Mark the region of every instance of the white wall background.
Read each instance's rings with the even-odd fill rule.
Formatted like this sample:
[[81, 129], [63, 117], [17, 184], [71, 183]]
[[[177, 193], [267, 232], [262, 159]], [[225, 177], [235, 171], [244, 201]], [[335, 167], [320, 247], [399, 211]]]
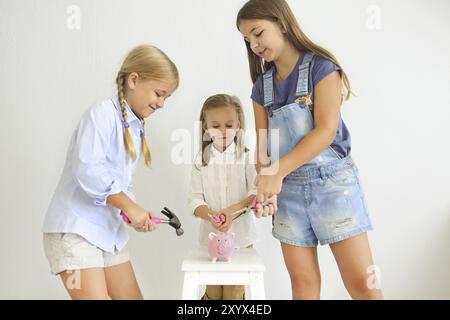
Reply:
[[[140, 168], [135, 179], [135, 191], [142, 205], [156, 212], [166, 205], [182, 216], [185, 232], [184, 238], [177, 238], [172, 231], [162, 227], [152, 234], [131, 234], [130, 246], [136, 273], [146, 299], [179, 299], [182, 285], [181, 262], [186, 252], [196, 244], [196, 221], [189, 216], [186, 205], [190, 165], [173, 165], [170, 160], [171, 151], [177, 142], [170, 139], [174, 130], [182, 128], [192, 131], [202, 103], [207, 96], [220, 92], [236, 94], [244, 101], [249, 128], [254, 126], [250, 98], [251, 84], [244, 44], [235, 26], [235, 17], [244, 0], [191, 0], [187, 1], [101, 0], [42, 1], [32, 0], [0, 0], [0, 104], [1, 108], [0, 207], [0, 299], [67, 299], [59, 279], [50, 275], [42, 246], [41, 226], [46, 209], [61, 173], [70, 136], [84, 110], [94, 103], [115, 94], [115, 75], [125, 54], [137, 44], [152, 43], [164, 50], [178, 66], [181, 74], [181, 86], [162, 111], [151, 117], [148, 123], [148, 134], [154, 157], [153, 169]], [[343, 114], [353, 136], [353, 156], [359, 166], [375, 228], [370, 237], [376, 263], [380, 267], [385, 297], [391, 299], [450, 298], [450, 174], [449, 127], [450, 113], [450, 2], [446, 0], [342, 0], [288, 0], [306, 33], [315, 41], [334, 52], [348, 73], [357, 96], [345, 105]], [[267, 297], [271, 299], [290, 299], [290, 284], [278, 243], [270, 234], [270, 220], [257, 221], [262, 240], [256, 245], [267, 266], [265, 278]], [[321, 247], [319, 253], [323, 276], [322, 297], [326, 299], [348, 298], [329, 248]], [[81, 10], [81, 29], [72, 31], [67, 26], [69, 5], [77, 5]], [[379, 8], [381, 20], [377, 27], [375, 15]]]

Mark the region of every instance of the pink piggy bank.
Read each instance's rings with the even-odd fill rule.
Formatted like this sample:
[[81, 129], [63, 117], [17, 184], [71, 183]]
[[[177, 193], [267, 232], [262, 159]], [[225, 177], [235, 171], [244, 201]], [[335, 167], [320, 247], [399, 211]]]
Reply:
[[226, 233], [220, 232], [216, 234], [212, 231], [209, 235], [209, 239], [208, 250], [210, 256], [212, 260], [212, 262], [216, 262], [218, 260], [223, 260], [229, 262], [231, 261], [231, 257], [233, 253], [234, 249], [234, 243], [235, 233]]

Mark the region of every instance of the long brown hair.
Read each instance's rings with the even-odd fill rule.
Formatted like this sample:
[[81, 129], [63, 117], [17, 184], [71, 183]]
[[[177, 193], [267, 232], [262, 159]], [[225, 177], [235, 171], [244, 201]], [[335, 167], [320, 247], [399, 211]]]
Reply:
[[[122, 117], [124, 122], [128, 122], [124, 95], [126, 83], [129, 75], [134, 72], [138, 74], [143, 80], [154, 80], [172, 83], [177, 87], [179, 83], [179, 76], [177, 68], [174, 63], [170, 60], [166, 54], [156, 47], [149, 45], [140, 45], [129, 52], [122, 65], [117, 75], [116, 80], [118, 95], [118, 99], [121, 107]], [[128, 127], [124, 127], [124, 142], [127, 153], [134, 162], [137, 157], [130, 131]], [[141, 136], [141, 147], [146, 166], [150, 166], [151, 162], [151, 154], [146, 141], [144, 132]], [[140, 119], [144, 129], [145, 123], [144, 119]]]
[[208, 137], [205, 127], [206, 127], [205, 123], [206, 113], [208, 110], [232, 106], [235, 108], [240, 126], [239, 130], [234, 138], [234, 142], [236, 143], [237, 153], [238, 160], [243, 154], [249, 150], [245, 146], [244, 137], [245, 127], [245, 116], [243, 110], [242, 103], [238, 97], [225, 94], [216, 94], [206, 99], [201, 110], [200, 115], [200, 126], [201, 124], [200, 133], [200, 154], [202, 161], [202, 166], [206, 166], [208, 164], [210, 157], [209, 153], [204, 151], [212, 142]]
[[[240, 10], [237, 16], [236, 25], [239, 31], [239, 25], [242, 20], [266, 20], [277, 23], [286, 31], [285, 35], [290, 43], [299, 51], [309, 51], [321, 57], [331, 61], [339, 66], [343, 85], [343, 95], [347, 101], [352, 93], [350, 82], [346, 74], [334, 55], [332, 53], [311, 41], [301, 29], [298, 22], [289, 6], [285, 0], [248, 0]], [[251, 50], [250, 43], [244, 40], [246, 46], [248, 55], [251, 78], [254, 84], [259, 76], [272, 67], [275, 63], [265, 61]]]

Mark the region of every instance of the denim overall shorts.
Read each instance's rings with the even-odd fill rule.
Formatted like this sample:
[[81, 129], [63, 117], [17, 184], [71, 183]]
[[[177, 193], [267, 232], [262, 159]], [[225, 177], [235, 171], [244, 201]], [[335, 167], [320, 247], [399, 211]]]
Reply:
[[[329, 146], [312, 160], [292, 172], [284, 178], [281, 192], [278, 196], [278, 210], [274, 216], [272, 233], [274, 237], [284, 243], [305, 247], [316, 247], [319, 241], [321, 245], [329, 244], [349, 238], [372, 229], [368, 211], [357, 168], [350, 156], [343, 158]], [[312, 130], [314, 125], [312, 108], [311, 93], [309, 89], [311, 72], [314, 61], [314, 54], [306, 52], [302, 63], [299, 67], [299, 75], [296, 90], [297, 100], [273, 111], [274, 89], [273, 77], [275, 68], [270, 69], [263, 75], [264, 107], [268, 116], [268, 151], [272, 163], [286, 155]]]

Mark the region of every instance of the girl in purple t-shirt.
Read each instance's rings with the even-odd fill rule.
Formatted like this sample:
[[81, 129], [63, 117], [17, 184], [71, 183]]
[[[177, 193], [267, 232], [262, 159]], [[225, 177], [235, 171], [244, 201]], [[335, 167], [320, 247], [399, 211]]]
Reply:
[[278, 195], [278, 209], [273, 220], [273, 236], [280, 240], [286, 266], [290, 275], [294, 299], [316, 299], [320, 297], [320, 273], [317, 255], [317, 244], [329, 244], [336, 260], [344, 283], [351, 297], [355, 299], [383, 299], [375, 271], [367, 234], [372, 228], [357, 168], [350, 155], [350, 135], [340, 115], [340, 110], [343, 99], [348, 99], [351, 93], [349, 80], [334, 56], [330, 52], [315, 44], [302, 32], [288, 4], [283, 0], [250, 0], [240, 10], [237, 17], [237, 27], [244, 37], [249, 59], [251, 77], [254, 84], [252, 95], [257, 133], [257, 171], [258, 201], [262, 203], [274, 195]]

